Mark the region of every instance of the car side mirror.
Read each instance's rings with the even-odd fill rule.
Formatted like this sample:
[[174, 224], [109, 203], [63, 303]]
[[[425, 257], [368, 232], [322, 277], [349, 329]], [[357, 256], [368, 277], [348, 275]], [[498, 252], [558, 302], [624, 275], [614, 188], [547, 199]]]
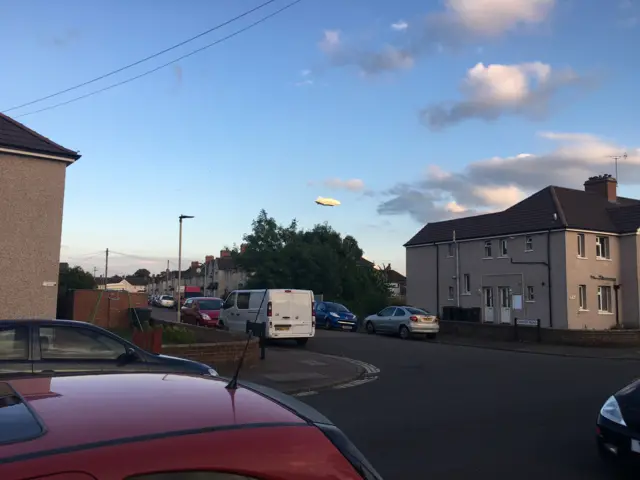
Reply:
[[128, 347], [126, 349], [126, 356], [129, 361], [132, 361], [140, 359], [140, 356], [138, 352], [134, 348]]

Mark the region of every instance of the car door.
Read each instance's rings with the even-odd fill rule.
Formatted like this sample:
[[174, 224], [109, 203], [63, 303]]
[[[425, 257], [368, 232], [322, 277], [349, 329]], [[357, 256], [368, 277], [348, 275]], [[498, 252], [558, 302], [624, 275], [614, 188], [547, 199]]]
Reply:
[[0, 376], [18, 374], [30, 374], [33, 372], [32, 363], [30, 359], [31, 346], [30, 337], [30, 327], [28, 324], [22, 325], [10, 324], [8, 325], [0, 326]]
[[406, 322], [407, 318], [407, 313], [404, 309], [400, 307], [396, 307], [395, 311], [391, 317], [389, 317], [389, 330], [394, 332], [398, 332], [401, 325]]
[[316, 304], [315, 318], [316, 316], [316, 324], [323, 327], [327, 325], [327, 308], [325, 304], [321, 302], [320, 302]]
[[[237, 292], [234, 291], [228, 295], [223, 305], [223, 325], [227, 327], [230, 330], [234, 331], [237, 329], [239, 321], [238, 320], [238, 314], [236, 304]], [[244, 331], [244, 327], [242, 330]]]
[[98, 373], [115, 372], [132, 372], [149, 370], [144, 360], [131, 358], [127, 353], [127, 345], [117, 338], [90, 327], [62, 325], [40, 325], [38, 338], [40, 347], [33, 364], [34, 373], [45, 374], [57, 373], [94, 372]]
[[388, 332], [390, 329], [390, 317], [392, 317], [395, 311], [395, 307], [387, 307], [379, 312], [374, 318], [374, 325], [378, 331], [384, 332]]
[[251, 294], [251, 292], [238, 292], [236, 300], [236, 313], [235, 320], [237, 324], [238, 331], [246, 331], [247, 323], [248, 320], [255, 321], [255, 313], [252, 319], [249, 313], [249, 309]]

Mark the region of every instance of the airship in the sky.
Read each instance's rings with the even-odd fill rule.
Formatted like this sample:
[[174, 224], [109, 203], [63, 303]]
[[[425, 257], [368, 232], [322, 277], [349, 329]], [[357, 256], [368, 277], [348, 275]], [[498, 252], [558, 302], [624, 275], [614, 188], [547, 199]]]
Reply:
[[315, 203], [319, 205], [333, 207], [333, 206], [337, 206], [341, 204], [340, 201], [330, 198], [318, 197], [315, 201]]

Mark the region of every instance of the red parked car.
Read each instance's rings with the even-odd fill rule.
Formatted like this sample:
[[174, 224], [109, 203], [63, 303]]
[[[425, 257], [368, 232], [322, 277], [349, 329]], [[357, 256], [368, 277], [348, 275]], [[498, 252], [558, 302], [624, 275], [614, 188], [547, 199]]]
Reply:
[[200, 326], [213, 327], [218, 327], [220, 313], [224, 302], [222, 299], [215, 297], [198, 297], [187, 299], [181, 309], [181, 314], [182, 322]]
[[342, 432], [320, 413], [295, 399], [265, 387], [241, 382], [233, 387], [221, 378], [168, 374], [141, 373], [66, 376], [11, 380], [0, 384], [0, 479], [5, 480], [27, 479], [34, 480], [196, 480], [205, 479], [228, 480], [381, 480], [380, 476]]

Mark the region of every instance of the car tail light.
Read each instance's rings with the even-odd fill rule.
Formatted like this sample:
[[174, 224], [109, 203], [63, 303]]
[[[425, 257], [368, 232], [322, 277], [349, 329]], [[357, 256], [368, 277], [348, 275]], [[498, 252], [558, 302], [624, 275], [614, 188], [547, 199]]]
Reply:
[[272, 315], [272, 302], [269, 301], [267, 305], [267, 317], [271, 317]]
[[413, 322], [418, 322], [418, 317], [416, 316], [411, 316], [410, 319]]

